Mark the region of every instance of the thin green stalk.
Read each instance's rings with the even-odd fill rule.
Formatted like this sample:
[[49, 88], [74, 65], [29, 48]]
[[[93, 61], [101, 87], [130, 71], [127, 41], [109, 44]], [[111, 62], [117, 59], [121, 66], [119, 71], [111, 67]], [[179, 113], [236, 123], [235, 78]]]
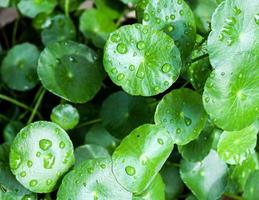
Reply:
[[69, 8], [70, 0], [65, 0], [65, 14], [67, 17], [71, 17], [69, 15]]
[[5, 42], [5, 45], [7, 49], [10, 47], [8, 40], [8, 38], [4, 30], [4, 28], [2, 28], [0, 29], [2, 34], [2, 35]]
[[242, 200], [244, 199], [240, 196], [233, 194], [228, 193], [224, 193], [224, 197], [225, 196], [234, 200]]
[[40, 106], [44, 96], [46, 92], [46, 90], [41, 88], [41, 92], [35, 105], [31, 114], [27, 123], [28, 124], [32, 122], [34, 118], [36, 113], [37, 113], [39, 106]]
[[208, 57], [209, 55], [208, 54], [204, 54], [202, 55], [197, 57], [193, 59], [192, 60], [191, 62], [193, 63], [204, 58]]
[[103, 120], [99, 118], [97, 119], [96, 119], [84, 122], [80, 124], [76, 127], [76, 129], [79, 128], [90, 125], [101, 122]]
[[0, 114], [0, 119], [2, 119], [6, 121], [12, 121], [4, 115]]
[[0, 99], [1, 99], [5, 101], [9, 102], [19, 107], [23, 108], [27, 110], [32, 111], [33, 109], [27, 105], [16, 100], [8, 96], [1, 94], [0, 95]]
[[14, 46], [16, 42], [16, 36], [19, 22], [20, 18], [18, 17], [15, 22], [14, 25], [12, 36], [12, 46]]

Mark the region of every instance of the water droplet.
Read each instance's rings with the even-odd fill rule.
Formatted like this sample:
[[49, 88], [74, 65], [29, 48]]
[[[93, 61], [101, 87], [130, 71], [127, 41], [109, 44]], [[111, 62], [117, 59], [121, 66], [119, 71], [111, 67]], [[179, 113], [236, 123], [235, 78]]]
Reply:
[[149, 21], [150, 18], [148, 14], [146, 13], [145, 12], [143, 17], [144, 21]]
[[162, 70], [164, 73], [168, 73], [171, 69], [171, 65], [167, 63], [162, 66]]
[[48, 154], [44, 156], [43, 163], [43, 167], [46, 169], [51, 169], [55, 163], [55, 157], [52, 153], [48, 153]]
[[123, 73], [119, 73], [117, 77], [117, 80], [120, 81], [124, 79], [125, 75]]
[[105, 167], [107, 166], [103, 163], [99, 165], [101, 166], [100, 167], [103, 169], [107, 168]]
[[237, 94], [239, 98], [243, 101], [247, 99], [247, 95], [245, 94], [241, 91], [239, 91], [238, 94]]
[[234, 41], [232, 39], [228, 39], [230, 40], [227, 40], [227, 45], [230, 46], [232, 45]]
[[127, 46], [123, 43], [121, 43], [117, 45], [117, 51], [121, 54], [126, 54], [128, 50], [127, 51]]
[[190, 118], [186, 117], [184, 119], [186, 126], [190, 126], [192, 122], [192, 120]]
[[140, 50], [144, 49], [145, 48], [145, 44], [144, 41], [139, 41], [137, 44], [137, 48]]
[[180, 10], [179, 13], [182, 17], [184, 15], [184, 11], [182, 10]]
[[171, 25], [167, 27], [168, 32], [172, 32], [174, 30], [174, 26]]
[[65, 144], [62, 140], [59, 144], [59, 146], [62, 150], [63, 148], [64, 150]]
[[180, 129], [182, 128], [177, 128], [176, 130], [176, 134], [180, 134], [182, 130]]
[[164, 143], [163, 139], [159, 138], [157, 140], [158, 144], [163, 145]]
[[71, 62], [75, 62], [76, 61], [74, 57], [70, 56], [69, 57], [69, 61]]
[[90, 167], [91, 168], [87, 168], [87, 172], [90, 174], [92, 174], [94, 170], [94, 169]]
[[210, 100], [210, 98], [208, 97], [207, 98], [206, 96], [205, 101], [207, 104]]
[[112, 74], [116, 74], [118, 72], [116, 68], [112, 68], [111, 72]]
[[115, 43], [119, 42], [120, 38], [121, 37], [117, 34], [113, 34], [111, 37], [111, 41]]
[[241, 72], [238, 77], [238, 78], [242, 79], [243, 78], [243, 74]]
[[219, 40], [222, 41], [224, 40], [224, 36], [221, 32], [219, 35]]
[[36, 157], [40, 157], [41, 156], [41, 152], [36, 152]]
[[259, 14], [256, 14], [254, 17], [255, 22], [258, 26], [259, 24]]
[[127, 166], [125, 169], [126, 173], [130, 176], [131, 176], [135, 175], [136, 171], [135, 168], [131, 166]]
[[135, 66], [134, 65], [130, 65], [129, 67], [130, 71], [134, 71], [135, 70]]
[[32, 161], [28, 160], [27, 163], [27, 165], [29, 168], [32, 167], [33, 163]]
[[165, 86], [169, 86], [170, 83], [167, 81], [165, 81], [164, 84]]
[[240, 9], [236, 6], [235, 5], [234, 10], [235, 14], [238, 15], [241, 13], [241, 9]]
[[41, 139], [39, 142], [39, 146], [42, 150], [46, 151], [47, 150], [52, 146], [52, 142], [50, 140], [46, 139]]
[[179, 5], [182, 4], [182, 0], [177, 0], [177, 2]]
[[36, 186], [38, 182], [36, 181], [38, 180], [31, 180], [29, 183], [30, 186], [32, 187]]
[[175, 19], [175, 15], [173, 14], [171, 14], [170, 17], [173, 21]]
[[20, 174], [21, 177], [25, 177], [26, 176], [26, 172], [24, 171], [23, 170]]
[[10, 165], [11, 169], [18, 169], [21, 164], [22, 160], [20, 155], [18, 153], [14, 152], [12, 154], [12, 159], [10, 159]]
[[144, 75], [145, 76], [143, 63], [141, 63], [137, 71], [137, 72], [136, 76], [141, 79], [144, 79]]
[[224, 76], [225, 74], [225, 72], [221, 72], [221, 76]]
[[156, 18], [156, 20], [155, 20], [157, 24], [160, 24], [161, 23], [161, 19], [160, 18]]
[[50, 179], [49, 178], [46, 182], [47, 186], [48, 185], [52, 184], [53, 181]]

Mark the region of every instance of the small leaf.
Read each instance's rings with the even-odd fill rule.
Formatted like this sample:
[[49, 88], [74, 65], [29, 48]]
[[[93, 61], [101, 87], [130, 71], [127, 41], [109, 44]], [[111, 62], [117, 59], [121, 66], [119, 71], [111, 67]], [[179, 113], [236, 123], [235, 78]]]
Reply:
[[137, 194], [141, 194], [148, 187], [159, 171], [170, 154], [173, 148], [173, 144], [169, 134], [166, 130], [160, 127], [153, 125], [149, 124], [145, 124], [135, 129], [125, 138], [122, 141], [115, 151], [112, 156], [113, 164], [113, 171], [116, 178], [119, 183], [125, 188], [129, 191]]
[[183, 160], [181, 163], [181, 167], [180, 171], [182, 179], [187, 186], [198, 199], [211, 200], [219, 199], [223, 193], [227, 182], [227, 165], [222, 161], [221, 161], [216, 152], [212, 150], [209, 155], [200, 162], [190, 162]]
[[112, 163], [109, 158], [103, 159], [97, 159], [85, 161], [65, 176], [59, 189], [57, 195], [57, 200], [71, 199], [74, 200], [89, 199], [95, 200], [99, 199], [120, 200], [132, 200], [132, 194], [127, 191], [118, 184], [112, 172]]
[[249, 177], [246, 183], [245, 188], [243, 195], [244, 199], [247, 200], [252, 200], [259, 199], [259, 192], [258, 194], [259, 188], [259, 170], [255, 170], [257, 171], [252, 172]]
[[249, 155], [253, 153], [256, 145], [258, 128], [257, 130], [253, 125], [239, 131], [233, 131], [231, 132], [225, 131], [221, 134], [217, 149], [217, 151], [219, 155], [222, 160], [229, 164], [240, 164], [245, 160], [246, 160]]
[[152, 96], [163, 92], [173, 84], [179, 76], [181, 64], [180, 54], [172, 39], [163, 32], [156, 30], [149, 26], [145, 26], [138, 24], [123, 26], [111, 34], [105, 46], [104, 53], [104, 66], [106, 71], [114, 83], [120, 86], [128, 93], [132, 95]]
[[70, 41], [61, 42], [53, 43], [44, 49], [40, 56], [38, 64], [38, 74], [41, 81], [44, 87], [48, 90], [56, 95], [74, 103], [83, 103], [88, 101], [92, 99], [100, 89], [102, 81], [102, 73], [97, 60], [97, 56], [95, 52], [91, 49], [84, 45], [80, 44]]
[[172, 137], [174, 142], [179, 145], [184, 145], [197, 138], [204, 127], [207, 120], [207, 116], [202, 106], [202, 101], [201, 96], [197, 93], [189, 89], [182, 89], [174, 90], [163, 97], [163, 98], [158, 105], [155, 114], [155, 120], [156, 124], [164, 126], [168, 131]]
[[11, 122], [7, 124], [4, 128], [3, 133], [4, 140], [7, 142], [12, 143], [12, 142], [16, 135], [24, 126], [20, 121], [11, 121]]
[[1, 73], [2, 80], [6, 83], [9, 88], [20, 91], [24, 91], [29, 90], [35, 87], [38, 82], [37, 71], [37, 63], [39, 56], [39, 52], [36, 46], [32, 44], [28, 43], [21, 43], [23, 44], [16, 45], [11, 48], [8, 52], [7, 55], [2, 62]]

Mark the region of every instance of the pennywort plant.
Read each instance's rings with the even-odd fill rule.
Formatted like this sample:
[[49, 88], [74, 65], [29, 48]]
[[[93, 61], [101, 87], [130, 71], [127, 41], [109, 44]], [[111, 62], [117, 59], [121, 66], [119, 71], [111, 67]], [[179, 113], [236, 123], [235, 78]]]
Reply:
[[232, 199], [237, 200], [258, 200], [259, 180], [258, 134], [259, 128], [259, 0], [251, 0], [86, 0], [1, 0], [0, 5], [0, 17], [9, 12], [8, 6], [15, 11], [14, 21], [0, 19], [0, 124], [0, 200], [7, 200], [157, 200], [194, 199], [203, 200]]

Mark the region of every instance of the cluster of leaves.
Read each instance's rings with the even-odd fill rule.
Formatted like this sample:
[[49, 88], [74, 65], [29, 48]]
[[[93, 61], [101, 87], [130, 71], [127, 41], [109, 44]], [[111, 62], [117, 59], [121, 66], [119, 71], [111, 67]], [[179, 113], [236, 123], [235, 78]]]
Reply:
[[99, 0], [92, 1], [69, 0], [0, 0], [0, 7], [15, 7], [19, 15], [15, 22], [1, 28], [0, 43], [1, 78], [0, 83], [0, 123], [1, 127], [0, 162], [0, 200], [80, 200], [84, 199], [101, 200], [167, 200], [182, 199], [215, 200], [220, 198], [254, 200], [259, 200], [259, 163], [257, 137], [259, 127], [259, 0], [197, 0], [193, 1], [175, 0]]

